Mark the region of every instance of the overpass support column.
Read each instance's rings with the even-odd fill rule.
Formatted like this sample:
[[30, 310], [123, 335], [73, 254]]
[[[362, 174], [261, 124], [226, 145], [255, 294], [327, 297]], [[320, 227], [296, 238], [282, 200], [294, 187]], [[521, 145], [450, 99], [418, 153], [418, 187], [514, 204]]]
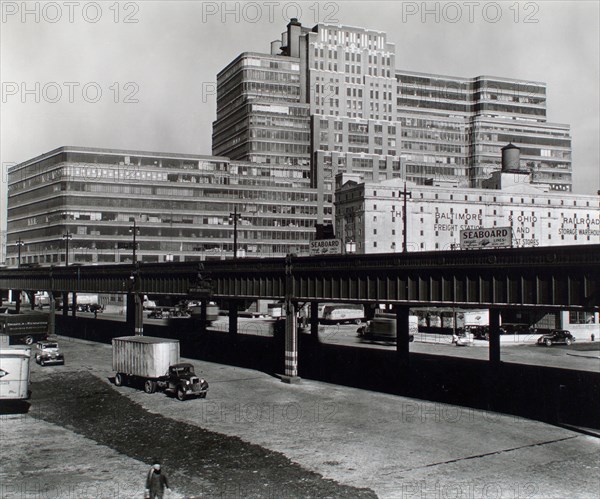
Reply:
[[136, 314], [135, 305], [136, 299], [134, 293], [129, 292], [126, 296], [126, 318], [127, 330], [133, 330], [135, 334], [136, 321]]
[[200, 320], [201, 328], [206, 331], [207, 323], [206, 325], [207, 319], [207, 300], [205, 299], [201, 299], [200, 302]]
[[238, 300], [229, 300], [229, 333], [234, 339], [238, 332]]
[[489, 309], [489, 360], [492, 365], [498, 365], [501, 360], [500, 335], [500, 309]]
[[318, 310], [319, 302], [310, 302], [310, 317], [311, 335], [314, 340], [318, 340], [319, 324], [318, 314]]
[[[16, 291], [15, 302], [15, 307], [16, 313], [20, 313], [21, 303], [21, 290], [15, 290]], [[14, 290], [13, 292], [13, 294], [15, 294]]]
[[77, 314], [76, 315], [77, 309], [77, 294], [74, 290], [72, 293], [72, 317], [75, 318]]
[[301, 380], [298, 376], [298, 334], [296, 312], [296, 306], [290, 299], [286, 299], [285, 309], [286, 311], [285, 334], [285, 373], [281, 378], [283, 382], [290, 383], [297, 383]]
[[68, 298], [68, 292], [64, 292], [62, 293], [63, 303], [62, 311], [63, 313], [63, 317], [68, 317], [68, 305], [69, 307]]
[[143, 336], [143, 295], [136, 293], [134, 294], [135, 306], [135, 322], [134, 327], [135, 335]]
[[396, 306], [396, 329], [398, 362], [401, 370], [406, 371], [409, 366], [409, 314], [410, 308], [407, 306]]
[[30, 306], [31, 310], [35, 310], [35, 304], [36, 306], [35, 297], [35, 292], [33, 291], [28, 291], [27, 294], [30, 300]]
[[48, 294], [49, 298], [49, 305], [48, 328], [48, 335], [54, 335], [56, 330], [55, 301], [53, 292], [49, 290]]

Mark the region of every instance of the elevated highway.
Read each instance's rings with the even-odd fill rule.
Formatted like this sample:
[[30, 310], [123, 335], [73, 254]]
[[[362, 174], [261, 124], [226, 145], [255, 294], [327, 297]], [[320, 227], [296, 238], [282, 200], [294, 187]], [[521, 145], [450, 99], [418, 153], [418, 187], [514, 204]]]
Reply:
[[[505, 308], [532, 308], [548, 310], [581, 310], [596, 311], [600, 309], [600, 245], [581, 245], [576, 246], [359, 255], [342, 255], [264, 259], [243, 259], [195, 262], [139, 263], [135, 265], [100, 265], [6, 269], [0, 270], [0, 288], [57, 293], [82, 293], [122, 293], [128, 295], [128, 315], [137, 335], [143, 333], [141, 297], [145, 294], [192, 296], [205, 301], [209, 298], [227, 299], [232, 302], [242, 299], [274, 299], [286, 301], [286, 373], [292, 380], [297, 374], [297, 358], [296, 305], [300, 302], [310, 302], [315, 318], [318, 301], [331, 301], [388, 304], [396, 305], [399, 361], [402, 366], [408, 363], [408, 316], [410, 306], [452, 306], [490, 308], [490, 361], [500, 362], [500, 344], [499, 337], [500, 311]], [[237, 329], [237, 312], [230, 306], [230, 330], [233, 335]], [[317, 332], [315, 319], [311, 331]]]

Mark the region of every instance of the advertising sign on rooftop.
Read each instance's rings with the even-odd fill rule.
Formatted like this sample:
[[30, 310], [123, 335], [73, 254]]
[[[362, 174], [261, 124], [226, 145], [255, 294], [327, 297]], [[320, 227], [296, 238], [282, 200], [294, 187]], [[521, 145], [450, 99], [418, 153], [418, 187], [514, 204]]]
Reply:
[[512, 243], [512, 227], [495, 227], [493, 228], [482, 228], [463, 230], [460, 231], [460, 239], [461, 249], [479, 249], [494, 248], [511, 247]]
[[326, 239], [322, 240], [314, 240], [310, 242], [310, 255], [340, 254], [341, 254], [341, 241], [338, 239]]

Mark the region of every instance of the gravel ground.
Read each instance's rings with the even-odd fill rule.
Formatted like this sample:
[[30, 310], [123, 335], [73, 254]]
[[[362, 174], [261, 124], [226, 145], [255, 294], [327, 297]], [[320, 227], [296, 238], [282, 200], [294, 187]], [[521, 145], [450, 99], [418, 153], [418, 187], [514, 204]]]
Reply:
[[286, 385], [262, 372], [194, 360], [197, 372], [203, 371], [211, 386], [207, 398], [180, 402], [162, 393], [148, 394], [129, 386], [113, 386], [109, 345], [60, 337], [59, 341], [66, 355], [66, 366], [32, 367], [32, 406], [27, 414], [0, 416], [0, 498], [33, 498], [142, 497], [144, 477], [153, 456], [161, 457], [174, 491], [170, 498], [194, 497], [253, 498], [308, 497], [366, 497], [399, 498], [420, 497], [597, 498], [600, 487], [600, 440], [535, 421], [305, 380], [299, 385]]
[[203, 497], [242, 497], [255, 498], [278, 497], [330, 497], [363, 498], [376, 497], [374, 493], [337, 484], [299, 466], [281, 454], [244, 442], [238, 438], [220, 434], [149, 412], [108, 386], [98, 378], [87, 372], [73, 373], [55, 373], [43, 381], [33, 383], [32, 391], [37, 394], [33, 400], [37, 407], [34, 417], [66, 428], [120, 454], [149, 464], [154, 456], [160, 456], [162, 464], [176, 490], [188, 496]]

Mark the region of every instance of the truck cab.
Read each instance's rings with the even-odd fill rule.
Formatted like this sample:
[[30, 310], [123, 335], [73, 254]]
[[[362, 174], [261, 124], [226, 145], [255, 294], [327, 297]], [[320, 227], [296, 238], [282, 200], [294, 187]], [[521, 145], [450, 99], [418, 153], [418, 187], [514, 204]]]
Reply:
[[183, 400], [189, 396], [197, 396], [204, 399], [208, 390], [208, 383], [203, 379], [198, 377], [195, 373], [193, 365], [188, 363], [182, 363], [170, 366], [164, 390], [175, 394], [179, 400]]

